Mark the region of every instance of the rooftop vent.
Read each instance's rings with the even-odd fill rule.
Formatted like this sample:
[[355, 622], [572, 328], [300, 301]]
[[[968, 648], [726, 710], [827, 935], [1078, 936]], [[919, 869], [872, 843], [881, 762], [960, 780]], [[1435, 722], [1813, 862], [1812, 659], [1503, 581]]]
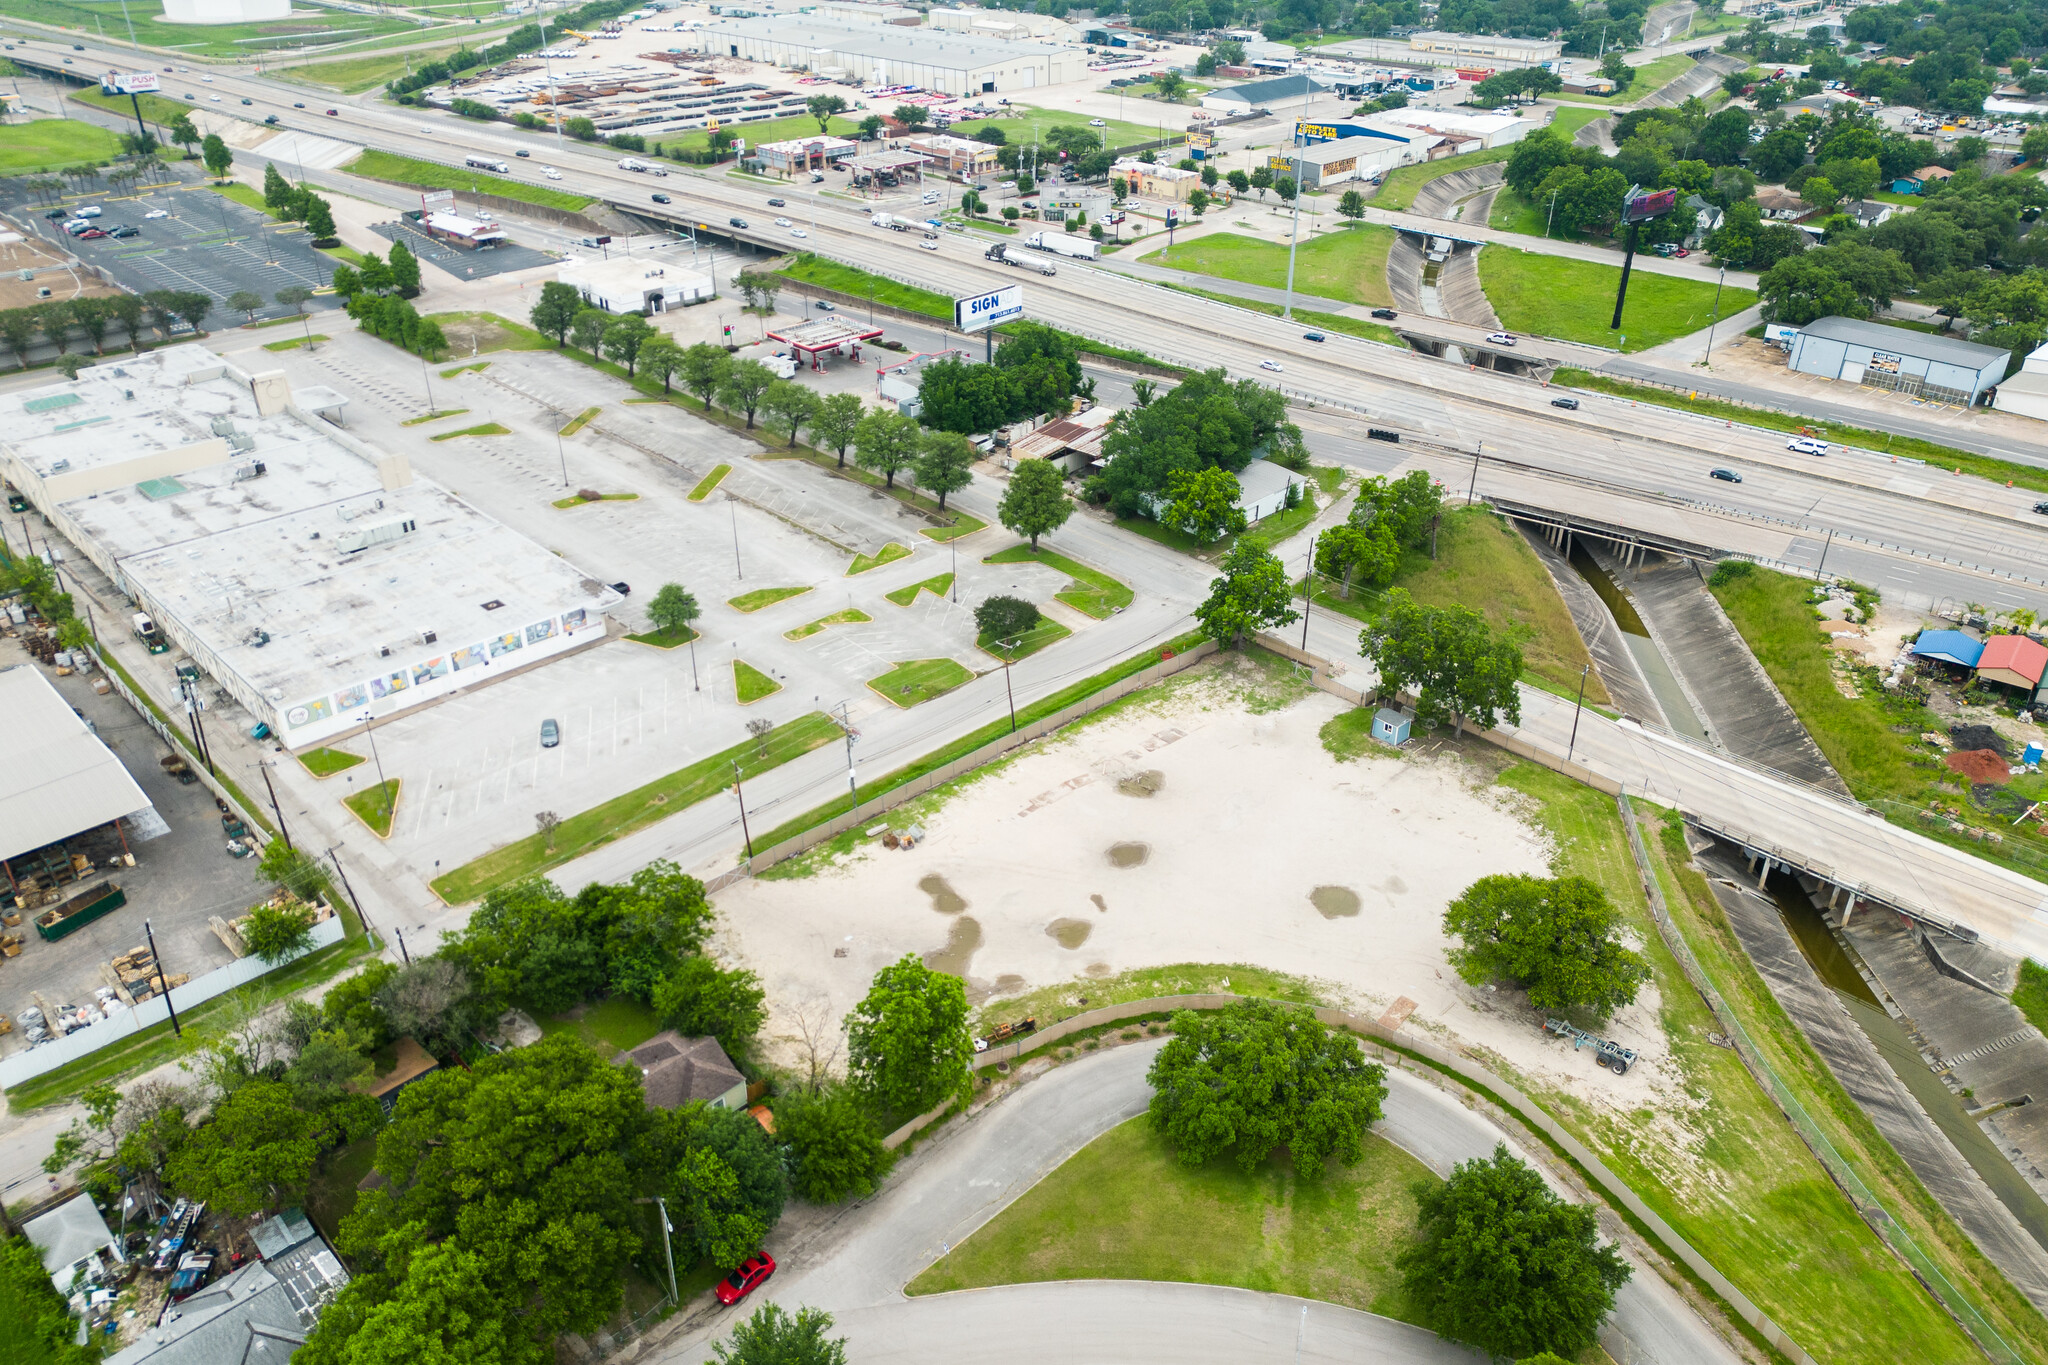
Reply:
[[482, 610], [491, 611], [502, 608], [504, 604], [501, 600], [493, 599], [482, 604]]
[[210, 423], [212, 434], [217, 437], [231, 437], [236, 430], [232, 417], [224, 416], [215, 416]]

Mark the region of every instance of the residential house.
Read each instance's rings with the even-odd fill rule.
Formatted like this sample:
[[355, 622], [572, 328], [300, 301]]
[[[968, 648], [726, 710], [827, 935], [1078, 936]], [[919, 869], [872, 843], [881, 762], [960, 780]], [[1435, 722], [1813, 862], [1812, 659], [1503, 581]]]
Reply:
[[1109, 407], [1093, 406], [1079, 413], [1049, 422], [1012, 441], [1010, 456], [1013, 462], [1036, 458], [1048, 460], [1068, 474], [1086, 473], [1102, 465], [1101, 448], [1107, 429], [1117, 410]]
[[1975, 672], [1979, 682], [1992, 682], [2018, 690], [2023, 700], [2032, 697], [2041, 686], [2044, 673], [2048, 673], [2048, 648], [2021, 634], [1993, 635], [1986, 640]]
[[[1255, 458], [1242, 470], [1237, 472], [1240, 494], [1234, 505], [1245, 514], [1247, 524], [1254, 524], [1285, 508], [1289, 487], [1300, 487], [1302, 496], [1309, 496], [1309, 487], [1302, 476], [1263, 458]], [[1164, 514], [1171, 500], [1164, 494], [1150, 494], [1149, 501], [1154, 520]]]
[[666, 1029], [626, 1055], [639, 1070], [648, 1106], [671, 1110], [687, 1103], [702, 1102], [711, 1107], [745, 1110], [747, 1085], [744, 1075], [733, 1065], [716, 1039], [709, 1037], [685, 1037]]
[[395, 1061], [390, 1069], [369, 1079], [350, 1086], [376, 1098], [387, 1117], [392, 1113], [400, 1093], [406, 1086], [438, 1069], [440, 1064], [414, 1039], [408, 1036], [394, 1040]]
[[98, 1208], [89, 1196], [82, 1194], [27, 1222], [22, 1230], [41, 1255], [43, 1264], [58, 1292], [69, 1297], [80, 1274], [92, 1282], [111, 1278], [112, 1268], [125, 1262], [118, 1239], [110, 1232]]
[[1841, 206], [1839, 211], [1848, 215], [1861, 227], [1872, 228], [1888, 220], [1897, 213], [1896, 206], [1882, 201], [1860, 200]]
[[1763, 220], [1793, 222], [1813, 212], [1812, 206], [1796, 193], [1781, 186], [1765, 184], [1757, 186], [1754, 199]]
[[281, 1365], [305, 1342], [321, 1311], [350, 1278], [330, 1247], [297, 1208], [257, 1226], [250, 1234], [262, 1259], [247, 1264], [168, 1309], [158, 1324], [133, 1344], [107, 1357], [104, 1365]]
[[1685, 244], [1690, 248], [1697, 250], [1703, 246], [1708, 235], [1717, 230], [1725, 220], [1725, 214], [1722, 209], [1696, 194], [1689, 194], [1683, 202], [1696, 213], [1694, 227]]

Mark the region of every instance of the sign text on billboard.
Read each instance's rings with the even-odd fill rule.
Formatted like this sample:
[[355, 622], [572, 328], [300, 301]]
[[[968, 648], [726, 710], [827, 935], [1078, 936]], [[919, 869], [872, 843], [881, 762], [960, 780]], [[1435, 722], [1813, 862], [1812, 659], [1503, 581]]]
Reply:
[[101, 80], [103, 94], [130, 94], [156, 92], [161, 88], [159, 78], [156, 72], [107, 72]]
[[1022, 316], [1023, 308], [1021, 285], [1009, 285], [981, 294], [955, 299], [954, 329], [966, 332], [977, 332]]

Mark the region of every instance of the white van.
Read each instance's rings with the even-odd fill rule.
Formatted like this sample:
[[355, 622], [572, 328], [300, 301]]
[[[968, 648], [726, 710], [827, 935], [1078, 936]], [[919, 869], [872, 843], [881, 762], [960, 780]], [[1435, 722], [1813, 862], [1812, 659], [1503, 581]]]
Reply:
[[87, 219], [102, 217], [102, 207], [89, 205], [79, 207], [74, 211], [75, 217]]

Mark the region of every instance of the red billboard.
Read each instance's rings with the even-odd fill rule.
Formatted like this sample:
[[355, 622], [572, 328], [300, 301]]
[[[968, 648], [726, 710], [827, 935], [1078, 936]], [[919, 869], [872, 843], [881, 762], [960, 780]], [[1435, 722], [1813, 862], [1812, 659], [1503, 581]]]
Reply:
[[1637, 223], [1668, 214], [1675, 208], [1677, 189], [1665, 189], [1639, 194], [1625, 201], [1622, 218], [1623, 223]]

